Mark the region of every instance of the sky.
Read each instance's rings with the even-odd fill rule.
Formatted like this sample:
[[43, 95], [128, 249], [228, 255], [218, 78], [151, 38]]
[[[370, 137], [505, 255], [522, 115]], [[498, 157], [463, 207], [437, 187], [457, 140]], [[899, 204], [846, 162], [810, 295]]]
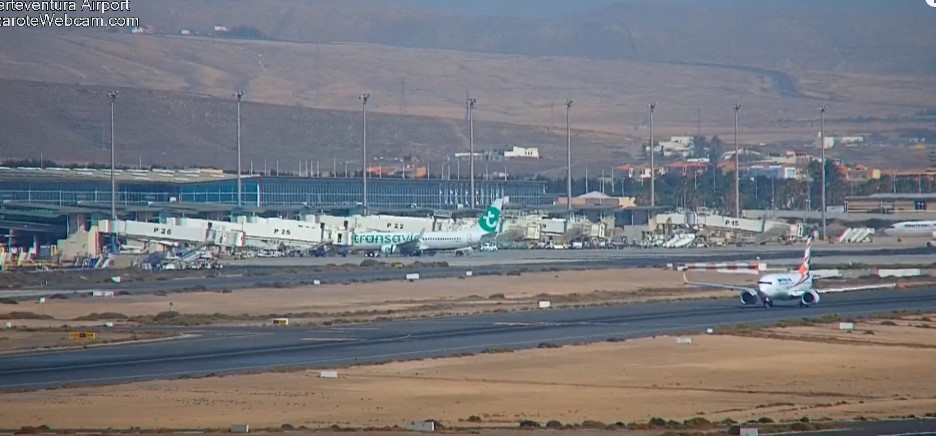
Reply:
[[610, 5], [620, 2], [620, 0], [397, 0], [401, 3], [416, 7], [454, 12], [487, 15], [534, 16], [550, 16], [583, 11]]
[[[450, 12], [502, 16], [553, 16], [585, 11], [620, 3], [641, 3], [641, 0], [397, 0], [398, 3], [416, 7]], [[789, 8], [847, 10], [866, 10], [884, 13], [892, 11], [912, 11], [916, 13], [931, 12], [924, 0], [756, 0], [760, 4], [751, 3], [755, 0], [682, 0], [690, 3], [701, 4], [708, 2], [733, 3], [741, 7]], [[669, 3], [677, 3], [681, 0], [643, 0], [648, 3], [656, 1], [665, 1]], [[932, 10], [934, 18], [936, 18], [936, 10]]]

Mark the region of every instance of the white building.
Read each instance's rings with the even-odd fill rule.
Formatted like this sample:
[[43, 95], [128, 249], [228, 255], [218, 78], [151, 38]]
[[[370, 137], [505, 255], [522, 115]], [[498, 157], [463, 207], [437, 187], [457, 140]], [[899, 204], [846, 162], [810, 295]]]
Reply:
[[690, 136], [673, 136], [667, 141], [659, 141], [655, 147], [655, 152], [664, 156], [680, 156], [685, 157], [691, 154], [694, 149], [694, 138]]
[[540, 157], [539, 151], [537, 147], [521, 147], [515, 146], [511, 148], [513, 149], [503, 151], [503, 156], [508, 159], [519, 158], [526, 158], [539, 159]]
[[[841, 136], [843, 137], [828, 136], [822, 138], [821, 133], [817, 133], [817, 139], [816, 144], [817, 148], [820, 147], [827, 149], [831, 148], [838, 144], [849, 146], [853, 146], [864, 142], [864, 136]], [[822, 145], [818, 142], [822, 139]]]

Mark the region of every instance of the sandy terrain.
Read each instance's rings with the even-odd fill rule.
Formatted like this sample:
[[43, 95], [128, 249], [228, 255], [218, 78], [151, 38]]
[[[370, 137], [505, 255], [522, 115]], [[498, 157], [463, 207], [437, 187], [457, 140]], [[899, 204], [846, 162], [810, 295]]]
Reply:
[[[172, 334], [156, 332], [138, 332], [126, 330], [107, 330], [99, 328], [56, 328], [41, 331], [31, 330], [8, 330], [0, 331], [0, 355], [6, 352], [40, 348], [53, 348], [70, 347], [93, 346], [131, 341], [151, 340], [170, 337]], [[70, 332], [94, 332], [96, 336], [92, 339], [84, 338], [74, 339], [70, 338]]]
[[[92, 313], [115, 312], [129, 316], [150, 315], [169, 310], [170, 301], [176, 311], [188, 314], [262, 315], [306, 312], [321, 314], [330, 319], [338, 315], [348, 316], [355, 312], [387, 315], [386, 311], [433, 312], [465, 312], [532, 307], [537, 299], [548, 298], [556, 305], [610, 302], [645, 301], [655, 299], [698, 298], [733, 295], [731, 291], [692, 290], [683, 287], [681, 272], [646, 269], [525, 273], [520, 276], [480, 276], [461, 280], [443, 279], [408, 282], [388, 282], [341, 285], [307, 286], [285, 289], [258, 289], [238, 291], [228, 294], [210, 292], [118, 297], [111, 299], [83, 299], [50, 300], [45, 304], [18, 305], [7, 310], [27, 311], [51, 316], [58, 320], [69, 320]], [[693, 273], [693, 279], [722, 281], [735, 284], [749, 283], [756, 279], [752, 275], [705, 273]]]
[[920, 327], [859, 322], [860, 329], [875, 331], [870, 340], [893, 337], [893, 343], [857, 345], [826, 339], [824, 343], [794, 340], [795, 333], [814, 336], [823, 329], [834, 334], [833, 326], [784, 329], [788, 340], [720, 335], [695, 337], [691, 345], [679, 345], [670, 337], [570, 347], [385, 364], [341, 370], [339, 379], [320, 379], [315, 372], [280, 373], [11, 394], [0, 395], [0, 427], [47, 424], [55, 428], [124, 428], [134, 426], [157, 428], [226, 427], [233, 423], [248, 423], [255, 427], [279, 426], [286, 423], [312, 427], [401, 425], [411, 420], [436, 419], [447, 425], [468, 425], [469, 416], [481, 417], [480, 426], [515, 425], [524, 418], [544, 423], [551, 419], [575, 423], [588, 419], [606, 422], [645, 422], [653, 416], [680, 420], [702, 415], [711, 421], [729, 418], [740, 421], [765, 417], [776, 419], [837, 419], [921, 415], [936, 411], [936, 381], [931, 376], [936, 347], [895, 346], [919, 337]]

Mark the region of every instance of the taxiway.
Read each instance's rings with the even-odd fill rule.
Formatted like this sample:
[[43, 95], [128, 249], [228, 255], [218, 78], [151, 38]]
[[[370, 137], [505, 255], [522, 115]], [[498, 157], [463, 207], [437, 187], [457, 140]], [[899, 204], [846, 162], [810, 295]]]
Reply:
[[211, 374], [227, 374], [269, 370], [285, 367], [304, 367], [321, 368], [405, 359], [451, 356], [496, 348], [513, 349], [536, 347], [543, 343], [566, 344], [602, 341], [612, 338], [633, 338], [672, 334], [701, 334], [708, 328], [740, 323], [762, 323], [828, 314], [854, 316], [908, 309], [936, 310], [936, 292], [932, 289], [857, 292], [825, 295], [821, 305], [805, 309], [789, 306], [777, 306], [767, 311], [759, 307], [741, 308], [736, 300], [711, 300], [533, 311], [327, 327], [212, 327], [179, 329], [187, 338], [165, 342], [89, 348], [69, 351], [30, 352], [5, 356], [0, 362], [0, 388], [8, 390], [46, 388], [70, 385], [116, 383]]
[[[207, 272], [205, 277], [187, 278], [153, 282], [78, 284], [67, 286], [15, 289], [0, 291], [0, 297], [21, 299], [98, 290], [122, 291], [131, 294], [150, 294], [158, 292], [195, 291], [268, 287], [283, 283], [292, 284], [319, 282], [323, 284], [403, 280], [408, 273], [418, 273], [422, 279], [452, 278], [463, 276], [470, 270], [476, 275], [503, 274], [522, 268], [527, 272], [659, 267], [669, 264], [704, 262], [768, 262], [768, 266], [793, 266], [802, 261], [802, 248], [789, 246], [781, 249], [773, 247], [723, 248], [699, 250], [636, 249], [618, 250], [507, 250], [490, 253], [481, 253], [463, 258], [444, 256], [421, 258], [389, 257], [376, 260], [403, 263], [442, 261], [448, 262], [449, 266], [413, 265], [401, 269], [389, 268], [366, 268], [356, 267], [364, 258], [308, 258], [252, 259], [261, 264], [251, 266], [237, 265], [218, 271]], [[814, 264], [880, 263], [893, 265], [903, 263], [919, 264], [936, 262], [936, 254], [925, 248], [904, 248], [836, 247], [836, 249], [814, 249], [812, 256]], [[274, 266], [281, 267], [292, 266], [293, 272], [271, 269], [267, 273], [262, 269]], [[326, 263], [337, 264], [351, 264], [352, 268], [328, 267]]]

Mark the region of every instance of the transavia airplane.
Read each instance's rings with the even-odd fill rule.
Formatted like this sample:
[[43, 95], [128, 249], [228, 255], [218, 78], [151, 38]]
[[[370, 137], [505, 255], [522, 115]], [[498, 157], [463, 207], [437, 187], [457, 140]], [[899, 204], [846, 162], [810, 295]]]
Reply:
[[367, 251], [378, 251], [385, 254], [397, 253], [407, 255], [433, 254], [439, 251], [455, 250], [456, 255], [462, 255], [469, 251], [475, 246], [494, 239], [499, 232], [501, 221], [501, 210], [509, 198], [505, 197], [494, 201], [471, 229], [442, 232], [404, 233], [373, 232], [363, 233], [354, 233], [352, 241], [352, 249], [359, 249]]
[[684, 281], [686, 285], [702, 287], [736, 290], [741, 291], [740, 299], [743, 305], [753, 305], [761, 302], [765, 309], [773, 306], [775, 301], [798, 301], [800, 307], [805, 308], [820, 302], [820, 294], [882, 288], [896, 287], [896, 284], [873, 285], [837, 288], [817, 289], [813, 288], [813, 277], [809, 270], [810, 260], [811, 240], [807, 240], [803, 262], [797, 271], [785, 273], [777, 273], [764, 275], [759, 278], [756, 287], [747, 287], [722, 284], [690, 282], [684, 273]]

